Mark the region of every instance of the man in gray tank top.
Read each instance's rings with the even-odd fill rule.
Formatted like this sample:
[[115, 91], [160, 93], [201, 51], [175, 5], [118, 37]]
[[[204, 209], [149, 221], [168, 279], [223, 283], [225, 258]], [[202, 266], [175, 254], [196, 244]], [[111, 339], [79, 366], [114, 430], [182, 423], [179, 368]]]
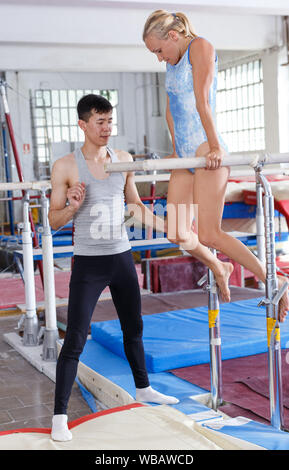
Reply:
[[62, 441], [69, 440], [73, 437], [67, 426], [67, 406], [77, 371], [78, 360], [86, 341], [92, 314], [99, 296], [106, 286], [109, 286], [122, 329], [125, 354], [131, 368], [136, 388], [136, 401], [163, 404], [173, 404], [178, 402], [177, 398], [161, 394], [150, 386], [146, 368], [142, 336], [143, 325], [141, 314], [141, 298], [138, 280], [124, 221], [124, 206], [125, 202], [135, 208], [135, 216], [146, 224], [160, 231], [164, 231], [164, 221], [153, 214], [141, 201], [134, 180], [134, 173], [105, 173], [104, 164], [111, 161], [132, 161], [132, 157], [128, 152], [109, 149], [108, 143], [112, 128], [112, 106], [104, 97], [97, 95], [86, 95], [79, 102], [77, 108], [79, 120], [78, 124], [84, 133], [85, 141], [82, 147], [56, 161], [53, 167], [51, 177], [52, 190], [50, 202], [49, 219], [52, 228], [56, 229], [66, 224], [73, 219], [75, 232], [74, 241], [74, 260], [70, 283], [67, 324], [64, 342], [57, 362], [54, 412], [51, 435], [52, 439]]

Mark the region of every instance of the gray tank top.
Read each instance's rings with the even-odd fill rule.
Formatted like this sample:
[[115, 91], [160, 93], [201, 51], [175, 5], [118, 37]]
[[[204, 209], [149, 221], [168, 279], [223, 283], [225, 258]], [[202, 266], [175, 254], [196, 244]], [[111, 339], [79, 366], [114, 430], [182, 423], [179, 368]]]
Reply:
[[[81, 255], [91, 256], [100, 255], [108, 255], [120, 253], [129, 250], [131, 247], [124, 222], [124, 214], [125, 210], [124, 197], [124, 189], [125, 181], [123, 173], [113, 173], [109, 174], [108, 178], [102, 180], [94, 177], [89, 170], [87, 163], [80, 148], [74, 151], [75, 160], [77, 164], [80, 182], [84, 182], [86, 186], [86, 193], [84, 201], [82, 205], [73, 218], [74, 224], [74, 255]], [[118, 158], [113, 150], [107, 147], [112, 162], [119, 162]]]

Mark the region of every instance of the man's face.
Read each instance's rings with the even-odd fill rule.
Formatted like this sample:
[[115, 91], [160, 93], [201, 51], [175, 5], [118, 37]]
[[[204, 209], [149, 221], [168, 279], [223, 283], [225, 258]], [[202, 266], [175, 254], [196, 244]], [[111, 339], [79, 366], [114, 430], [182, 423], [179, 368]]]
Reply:
[[92, 143], [99, 146], [103, 146], [107, 145], [110, 136], [112, 131], [112, 111], [105, 113], [98, 113], [93, 110], [92, 109], [92, 113], [88, 121], [79, 120], [79, 125], [84, 132], [87, 139]]

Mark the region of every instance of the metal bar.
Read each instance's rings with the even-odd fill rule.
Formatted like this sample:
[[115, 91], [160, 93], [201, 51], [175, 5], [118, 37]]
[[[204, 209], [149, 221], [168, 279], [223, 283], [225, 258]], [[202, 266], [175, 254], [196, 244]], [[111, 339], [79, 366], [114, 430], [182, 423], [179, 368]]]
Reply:
[[[191, 168], [202, 168], [206, 167], [206, 158], [202, 157], [194, 158], [192, 155], [192, 158], [174, 158], [150, 159], [133, 162], [125, 162], [109, 163], [105, 165], [105, 171], [108, 172], [137, 171], [147, 171], [172, 169]], [[251, 165], [249, 166], [254, 167], [261, 162], [264, 164], [285, 163], [289, 163], [289, 153], [285, 153], [283, 154], [270, 154], [247, 155], [237, 154], [233, 156], [225, 156], [222, 162], [222, 166]]]
[[[5, 166], [6, 180], [7, 182], [11, 182], [10, 166], [8, 150], [7, 146], [6, 131], [4, 121], [2, 124], [2, 136], [3, 144], [4, 158]], [[10, 231], [11, 235], [15, 235], [14, 224], [14, 220], [13, 203], [11, 199], [10, 199], [12, 195], [12, 192], [8, 190], [7, 192], [8, 200], [8, 211], [9, 215]]]
[[[156, 187], [156, 182], [157, 181], [153, 180], [151, 182], [150, 194], [151, 198], [152, 203], [151, 201], [150, 208], [153, 213], [155, 201]], [[147, 237], [148, 239], [152, 239], [153, 237], [153, 231], [152, 227], [148, 227], [147, 230]], [[149, 250], [145, 253], [145, 257], [149, 259], [151, 255], [151, 251]], [[148, 156], [153, 159], [158, 158], [156, 154], [153, 153]], [[155, 169], [152, 173], [153, 173], [154, 176], [156, 173]]]
[[[263, 189], [262, 184], [258, 181], [256, 181], [256, 201], [257, 199], [256, 208], [256, 232], [257, 250], [257, 254], [260, 261], [264, 266], [266, 261], [265, 245], [264, 222], [264, 211], [262, 199], [263, 193]], [[258, 281], [258, 286], [260, 289], [264, 289], [264, 285], [262, 281]]]
[[[47, 189], [51, 189], [51, 180], [36, 181], [19, 183], [20, 182], [0, 183], [0, 191], [17, 190], [25, 190], [29, 189], [36, 190], [41, 190], [42, 187]], [[160, 173], [156, 174], [139, 174], [135, 175], [135, 182], [138, 183], [142, 182], [163, 181], [169, 181], [170, 179], [171, 173]], [[236, 170], [232, 169], [230, 173], [229, 181], [235, 177], [255, 176], [254, 169], [252, 168], [245, 168], [242, 170]], [[269, 175], [282, 175], [289, 176], [289, 166], [288, 169], [280, 167], [268, 168], [263, 169], [262, 173]], [[30, 196], [31, 198], [37, 196]]]
[[[219, 311], [219, 302], [216, 282], [212, 271], [209, 268], [208, 273], [208, 314], [209, 330], [210, 352], [210, 364], [211, 388], [212, 408], [216, 411], [222, 403], [222, 372], [221, 349], [220, 320]], [[211, 250], [215, 254], [216, 256], [216, 250]]]
[[22, 233], [23, 255], [24, 279], [26, 306], [26, 313], [20, 321], [20, 323], [24, 322], [23, 343], [24, 346], [38, 346], [38, 318], [36, 312], [36, 300], [35, 287], [34, 270], [33, 249], [31, 225], [29, 218], [29, 195], [28, 191], [25, 195], [23, 202], [23, 228]]
[[259, 170], [256, 170], [256, 180], [258, 184], [262, 185], [264, 192], [263, 198], [264, 214], [266, 258], [266, 281], [265, 286], [266, 298], [258, 304], [266, 306], [267, 331], [268, 347], [268, 365], [271, 425], [276, 429], [283, 429], [283, 403], [282, 384], [281, 361], [281, 351], [280, 330], [278, 316], [278, 302], [283, 291], [278, 291], [278, 280], [276, 272], [275, 245], [274, 212], [274, 200], [270, 185], [266, 179]]
[[[209, 337], [210, 363], [211, 402], [211, 406], [215, 411], [223, 404], [222, 395], [222, 371], [221, 348], [220, 319], [219, 312], [220, 312], [217, 285], [212, 271], [209, 268], [207, 274], [198, 281], [198, 285], [202, 286], [207, 280], [207, 282], [204, 288], [208, 293], [208, 315]], [[212, 253], [216, 256], [216, 249], [211, 249]]]
[[[171, 173], [159, 173], [155, 175], [147, 174], [136, 174], [134, 177], [136, 183], [144, 182], [159, 181], [169, 181], [170, 179]], [[229, 182], [235, 178], [244, 177], [255, 177], [255, 173], [253, 168], [249, 167], [248, 168], [244, 167], [239, 167], [237, 170], [233, 167], [230, 172], [229, 178]], [[275, 166], [277, 165], [272, 166], [268, 165], [269, 166], [265, 168], [261, 171], [264, 175], [268, 175], [289, 176], [289, 165], [288, 168], [280, 166]]]
[[[0, 78], [0, 94], [2, 97], [4, 112], [9, 135], [13, 151], [16, 166], [19, 180], [20, 182], [24, 182], [24, 177], [22, 171], [20, 160], [18, 152], [11, 118], [10, 113], [6, 92], [6, 87], [5, 89], [6, 84]], [[33, 220], [31, 212], [29, 212], [29, 217], [32, 233], [33, 231], [33, 245], [38, 248], [38, 239]], [[43, 286], [43, 270], [42, 261], [38, 261], [38, 266], [41, 279]], [[24, 189], [22, 191], [23, 197], [25, 197]]]
[[219, 303], [215, 280], [212, 272], [209, 269], [209, 284], [212, 286], [208, 293], [209, 317], [209, 333], [210, 341], [211, 371], [211, 384], [212, 406], [215, 411], [222, 403], [222, 373], [221, 350], [220, 320], [219, 311]]
[[43, 224], [42, 231], [42, 245], [43, 255], [44, 277], [44, 289], [45, 311], [45, 324], [43, 344], [43, 360], [53, 362], [57, 360], [57, 349], [56, 342], [58, 338], [58, 333], [56, 313], [55, 288], [53, 254], [53, 249], [52, 236], [48, 218], [49, 206], [49, 202], [44, 189], [41, 190], [41, 200], [42, 220]]

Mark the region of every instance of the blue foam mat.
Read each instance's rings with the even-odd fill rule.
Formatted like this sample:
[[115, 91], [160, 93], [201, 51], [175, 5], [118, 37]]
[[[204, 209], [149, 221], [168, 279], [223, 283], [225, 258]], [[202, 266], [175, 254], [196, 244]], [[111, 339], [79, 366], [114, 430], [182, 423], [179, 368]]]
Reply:
[[[135, 387], [130, 367], [127, 361], [114, 354], [93, 340], [88, 340], [80, 357], [81, 362], [102, 376], [107, 378], [127, 392], [135, 399]], [[192, 397], [209, 392], [201, 388], [175, 376], [169, 372], [161, 372], [154, 374], [149, 374], [149, 378], [151, 386], [160, 392], [165, 394], [174, 396], [178, 398], [181, 402], [171, 406], [186, 414], [208, 411], [206, 406], [194, 400]]]
[[[144, 328], [143, 338], [148, 372], [158, 372], [210, 362], [208, 322], [208, 311], [206, 306], [196, 308], [173, 311], [143, 316]], [[263, 353], [268, 351], [267, 342], [266, 313], [265, 307], [257, 307], [260, 298], [255, 298], [220, 305], [220, 318], [222, 345], [221, 350], [222, 360]], [[103, 322], [91, 323], [91, 335], [94, 340], [120, 357], [125, 358], [122, 335], [119, 320], [112, 320]], [[281, 333], [281, 347], [284, 348], [289, 340], [289, 322], [280, 325]]]
[[75, 380], [77, 384], [84, 399], [87, 403], [92, 412], [95, 413], [99, 411], [97, 407], [96, 402], [94, 397], [81, 383], [78, 378], [77, 376]]
[[[268, 426], [264, 424], [253, 421], [249, 421], [248, 423], [239, 425], [226, 425], [216, 431], [241, 439], [248, 441], [252, 443], [263, 447], [268, 450], [289, 450], [289, 433], [275, 429], [271, 426]], [[210, 429], [214, 429], [214, 426], [209, 423], [203, 423], [202, 426]], [[222, 423], [226, 423], [225, 419]]]

